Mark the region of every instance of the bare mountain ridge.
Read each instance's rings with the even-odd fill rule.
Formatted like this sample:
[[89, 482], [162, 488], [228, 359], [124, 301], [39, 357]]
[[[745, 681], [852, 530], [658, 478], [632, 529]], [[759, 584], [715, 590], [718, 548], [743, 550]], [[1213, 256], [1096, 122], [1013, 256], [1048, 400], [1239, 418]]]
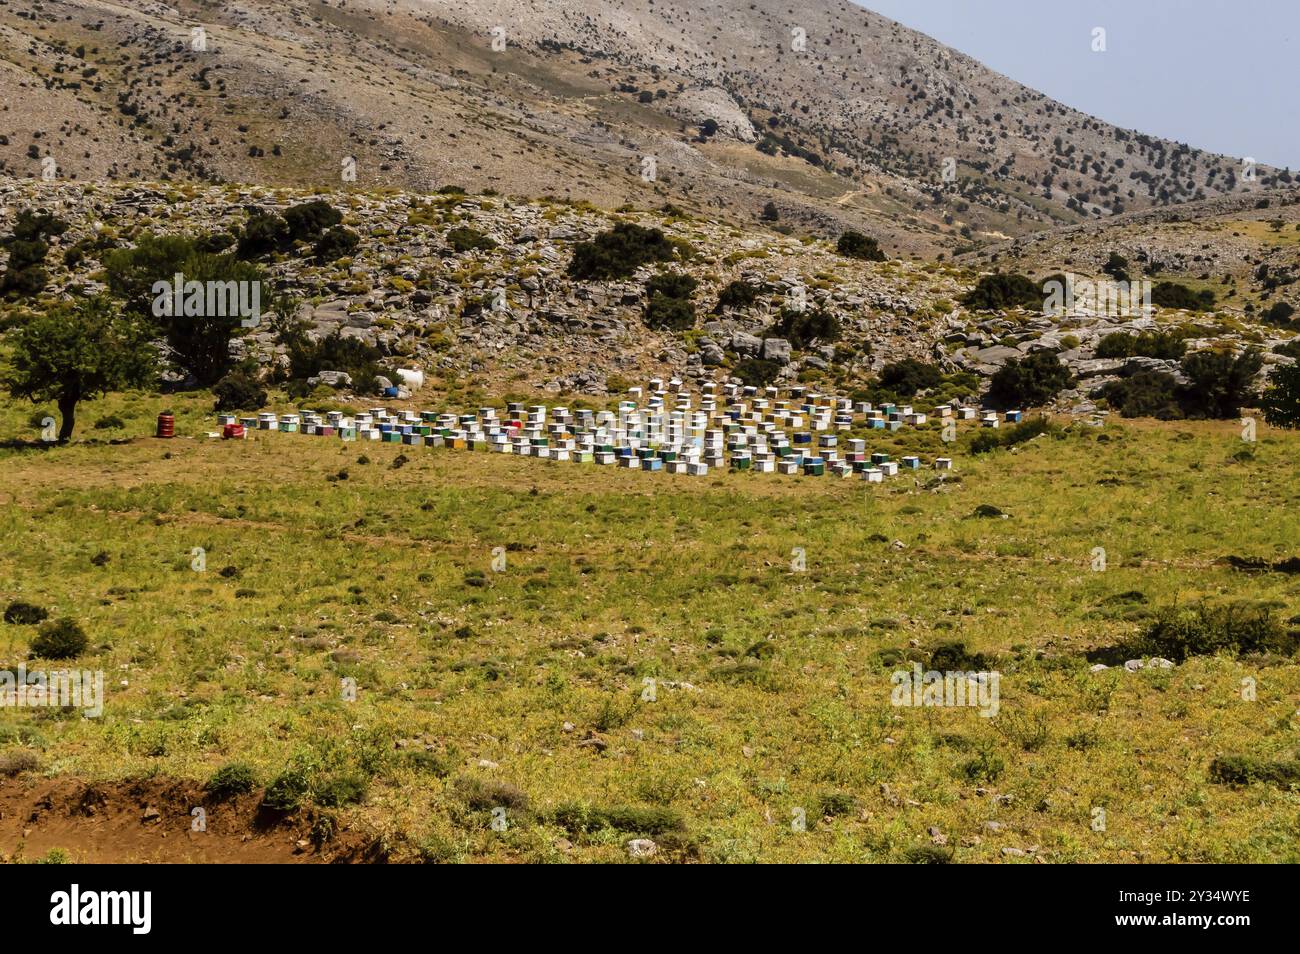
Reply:
[[[54, 157], [61, 179], [216, 180], [297, 186], [339, 184], [343, 158], [357, 157], [356, 187], [426, 190], [450, 183], [523, 195], [560, 195], [608, 206], [677, 204], [747, 223], [771, 200], [785, 222], [809, 230], [869, 229], [897, 253], [952, 250], [1140, 207], [1238, 191], [1238, 161], [1120, 130], [1053, 102], [931, 39], [848, 3], [717, 0], [693, 4], [646, 0], [257, 0], [128, 4], [111, 0], [48, 0], [28, 11], [11, 2], [0, 6], [0, 175], [39, 176], [44, 158]], [[955, 159], [956, 182], [942, 182], [946, 157]], [[202, 25], [206, 49], [192, 49], [192, 28]], [[1273, 172], [1260, 168], [1256, 187], [1272, 183]], [[701, 135], [700, 122], [717, 121], [717, 133]], [[647, 155], [654, 158], [654, 181], [645, 181]]]

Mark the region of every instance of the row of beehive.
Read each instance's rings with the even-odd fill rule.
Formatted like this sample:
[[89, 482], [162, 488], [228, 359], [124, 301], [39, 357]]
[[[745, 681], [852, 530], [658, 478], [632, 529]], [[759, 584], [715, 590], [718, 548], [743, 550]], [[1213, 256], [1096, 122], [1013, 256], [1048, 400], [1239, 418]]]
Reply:
[[[664, 412], [665, 391], [656, 388], [644, 410], [631, 401], [620, 402], [617, 412], [580, 410], [576, 414], [563, 407], [511, 403], [502, 419], [493, 407], [480, 408], [477, 414], [399, 411], [378, 408], [349, 417], [340, 412], [287, 414], [264, 413], [245, 419], [223, 414], [219, 422], [226, 426], [405, 444], [511, 453], [559, 461], [572, 461], [701, 475], [720, 465], [763, 473], [859, 475], [868, 482], [878, 482], [902, 469], [919, 470], [921, 459], [912, 455], [895, 462], [883, 454], [866, 455], [866, 440], [847, 438], [841, 458], [837, 431], [848, 430], [860, 415], [868, 427], [924, 424], [927, 416], [906, 406], [859, 404], [795, 390], [788, 401], [769, 391], [760, 397], [754, 389], [739, 390], [726, 384], [723, 396], [728, 405], [720, 412], [707, 385], [701, 409], [691, 410], [688, 395], [677, 395], [678, 409]], [[935, 409], [938, 416], [965, 415], [966, 408], [947, 405]], [[952, 459], [939, 457], [932, 464], [937, 469], [951, 469]], [[806, 428], [787, 436], [784, 428]]]

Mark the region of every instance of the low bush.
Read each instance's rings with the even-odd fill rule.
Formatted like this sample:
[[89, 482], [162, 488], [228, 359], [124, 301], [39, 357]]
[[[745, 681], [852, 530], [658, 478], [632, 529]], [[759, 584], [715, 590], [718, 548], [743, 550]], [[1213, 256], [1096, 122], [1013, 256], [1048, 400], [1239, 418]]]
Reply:
[[573, 833], [589, 833], [605, 829], [611, 829], [621, 833], [644, 835], [657, 835], [685, 831], [685, 820], [678, 811], [664, 807], [639, 807], [635, 806], [599, 807], [569, 804], [557, 807], [552, 817], [555, 824]]
[[294, 767], [280, 774], [266, 788], [261, 803], [263, 809], [279, 814], [288, 814], [300, 809], [310, 790], [310, 776], [306, 769], [299, 767]]
[[1216, 758], [1210, 763], [1209, 774], [1211, 781], [1221, 784], [1244, 786], [1256, 782], [1275, 784], [1284, 787], [1300, 784], [1300, 759], [1284, 760], [1273, 760], [1247, 755], [1229, 755]]
[[1038, 351], [1019, 359], [1011, 358], [993, 376], [985, 400], [990, 406], [1001, 409], [1015, 409], [1041, 406], [1050, 402], [1064, 389], [1070, 385], [1072, 378], [1069, 370], [1060, 361], [1056, 354], [1048, 351]]
[[462, 226], [451, 229], [448, 233], [446, 239], [449, 246], [459, 254], [473, 250], [489, 251], [497, 247], [497, 243], [492, 238], [477, 230], [469, 227]]
[[750, 307], [757, 301], [758, 292], [752, 285], [736, 279], [723, 288], [719, 295], [718, 301], [714, 309], [714, 314], [720, 314], [727, 310], [732, 309], [740, 310]]
[[1100, 340], [1095, 351], [1096, 357], [1107, 359], [1139, 356], [1170, 360], [1180, 359], [1186, 351], [1186, 335], [1178, 331], [1147, 330], [1135, 335], [1124, 332], [1116, 332], [1107, 335]]
[[205, 784], [205, 791], [216, 800], [223, 801], [251, 791], [256, 787], [256, 778], [253, 769], [244, 763], [230, 763], [216, 770]]
[[760, 388], [766, 387], [775, 381], [781, 370], [781, 365], [773, 360], [757, 358], [748, 358], [740, 361], [733, 367], [732, 374], [741, 380], [745, 385]]
[[830, 312], [820, 309], [810, 309], [801, 311], [793, 309], [786, 309], [766, 333], [764, 337], [781, 338], [786, 339], [795, 350], [804, 350], [816, 343], [828, 344], [840, 339], [842, 330], [839, 320]]
[[31, 646], [32, 657], [53, 660], [72, 659], [82, 654], [87, 648], [88, 638], [77, 622], [69, 617], [65, 617], [41, 624]]
[[48, 611], [41, 607], [22, 601], [13, 601], [6, 608], [3, 615], [4, 622], [16, 625], [36, 625], [47, 619]]
[[1152, 289], [1151, 301], [1160, 307], [1198, 311], [1207, 311], [1213, 309], [1215, 304], [1215, 294], [1208, 289], [1196, 292], [1183, 285], [1167, 281], [1156, 283]]
[[670, 241], [660, 229], [646, 228], [629, 223], [619, 223], [610, 230], [596, 235], [592, 240], [576, 244], [567, 274], [578, 280], [610, 280], [630, 277], [640, 267], [655, 262], [667, 262], [673, 260], [682, 249], [681, 244]]
[[1188, 607], [1170, 607], [1159, 611], [1144, 631], [1125, 645], [1125, 651], [1135, 657], [1157, 656], [1180, 662], [1194, 656], [1207, 656], [1225, 652], [1237, 655], [1252, 653], [1276, 653], [1288, 655], [1297, 650], [1298, 636], [1288, 631], [1270, 607], [1248, 602], [1234, 602], [1217, 605], [1204, 603]]
[[879, 246], [878, 240], [853, 230], [848, 230], [840, 235], [836, 247], [838, 253], [847, 257], [869, 261], [884, 261], [886, 256]]
[[894, 396], [896, 400], [905, 400], [914, 397], [918, 391], [933, 389], [942, 383], [943, 375], [938, 366], [908, 358], [884, 366], [878, 374], [876, 384], [877, 388]]
[[1045, 294], [1040, 286], [1025, 276], [1018, 274], [996, 273], [980, 277], [976, 286], [961, 299], [962, 304], [973, 310], [1002, 310], [1012, 308], [1040, 309], [1044, 306]]
[[216, 383], [212, 389], [215, 400], [214, 410], [219, 411], [257, 411], [266, 405], [268, 396], [255, 377], [245, 372], [236, 370], [229, 373]]
[[645, 286], [647, 302], [643, 318], [647, 327], [658, 330], [681, 331], [692, 328], [696, 320], [695, 306], [691, 298], [699, 282], [686, 275], [663, 273], [650, 277]]
[[982, 454], [998, 449], [1005, 449], [1022, 444], [1040, 435], [1047, 434], [1058, 438], [1062, 433], [1061, 428], [1046, 417], [1038, 417], [1025, 420], [1018, 424], [998, 429], [982, 428], [974, 433], [968, 445], [969, 452], [973, 454]]

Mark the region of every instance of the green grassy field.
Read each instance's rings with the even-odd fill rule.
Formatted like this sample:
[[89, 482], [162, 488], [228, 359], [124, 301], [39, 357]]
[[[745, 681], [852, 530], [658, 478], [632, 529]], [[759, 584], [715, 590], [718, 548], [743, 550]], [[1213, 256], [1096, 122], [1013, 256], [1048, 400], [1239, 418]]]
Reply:
[[[104, 717], [0, 709], [0, 754], [34, 751], [45, 774], [95, 779], [153, 776], [204, 779], [232, 760], [251, 764], [261, 785], [289, 771], [317, 803], [337, 802], [338, 824], [377, 837], [395, 860], [621, 861], [630, 837], [655, 839], [660, 861], [1300, 861], [1300, 794], [1285, 784], [1224, 785], [1209, 776], [1212, 759], [1236, 754], [1283, 762], [1296, 758], [1300, 669], [1288, 656], [1196, 656], [1170, 670], [1090, 672], [1086, 653], [1133, 636], [1150, 613], [1171, 604], [1247, 599], [1270, 604], [1283, 621], [1300, 615], [1300, 577], [1277, 572], [1247, 574], [1218, 562], [1229, 554], [1278, 560], [1297, 555], [1300, 435], [1260, 428], [1258, 442], [1244, 445], [1236, 422], [1077, 424], [1010, 450], [972, 457], [958, 441], [954, 476], [938, 488], [904, 475], [885, 483], [727, 473], [691, 478], [492, 455], [268, 434], [240, 443], [203, 438], [215, 425], [201, 399], [176, 399], [178, 440], [147, 438], [162, 399], [136, 393], [83, 407], [77, 444], [0, 449], [0, 594], [79, 619], [91, 644], [74, 665], [106, 672]], [[988, 657], [1001, 675], [999, 715], [984, 719], [976, 709], [892, 707], [890, 675], [955, 640]], [[868, 448], [941, 454], [938, 429], [872, 438]], [[11, 669], [26, 658], [34, 627], [0, 624], [1, 662]], [[0, 408], [0, 434], [34, 442], [30, 404]], [[981, 504], [1000, 507], [1006, 519], [973, 516]], [[206, 551], [206, 570], [191, 569], [193, 548]], [[792, 569], [793, 550], [803, 548], [807, 570]], [[1106, 569], [1092, 569], [1096, 547], [1106, 549]], [[1257, 697], [1243, 699], [1242, 679], [1255, 680]], [[110, 413], [126, 427], [94, 429]]]

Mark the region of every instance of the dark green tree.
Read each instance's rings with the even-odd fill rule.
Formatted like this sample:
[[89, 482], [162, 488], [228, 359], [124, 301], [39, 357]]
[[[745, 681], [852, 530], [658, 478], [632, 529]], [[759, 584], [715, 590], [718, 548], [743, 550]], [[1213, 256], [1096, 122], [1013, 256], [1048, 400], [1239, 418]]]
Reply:
[[240, 259], [249, 260], [263, 257], [276, 252], [286, 251], [291, 247], [293, 239], [289, 225], [284, 218], [277, 214], [259, 209], [253, 209], [245, 224], [237, 245], [237, 254]]
[[979, 277], [976, 287], [963, 297], [962, 304], [974, 310], [1000, 310], [1019, 307], [1024, 308], [1039, 309], [1043, 307], [1046, 297], [1041, 287], [1023, 275], [1011, 273], [995, 273]]
[[837, 252], [844, 256], [867, 261], [884, 261], [886, 256], [879, 246], [878, 240], [853, 230], [848, 230], [841, 234], [837, 242]]
[[343, 214], [323, 200], [315, 200], [287, 208], [282, 217], [288, 227], [290, 238], [296, 241], [315, 242], [326, 230], [340, 224], [343, 219]]
[[0, 282], [0, 295], [12, 299], [33, 297], [43, 291], [48, 281], [48, 275], [43, 266], [49, 247], [47, 239], [64, 233], [69, 225], [50, 213], [25, 209], [18, 213], [12, 234], [0, 240], [0, 246], [8, 251], [7, 269]]
[[1179, 364], [1187, 383], [1180, 390], [1180, 404], [1188, 417], [1200, 418], [1229, 419], [1239, 416], [1241, 407], [1250, 404], [1255, 398], [1254, 382], [1263, 365], [1263, 359], [1258, 350], [1248, 349], [1238, 356], [1227, 350], [1205, 350], [1186, 355]]
[[1040, 406], [1048, 403], [1071, 382], [1071, 374], [1054, 352], [1040, 350], [1020, 359], [1011, 359], [993, 375], [985, 401], [991, 406], [1000, 409], [1016, 409]]
[[646, 283], [646, 305], [644, 319], [647, 327], [663, 330], [681, 331], [694, 327], [696, 317], [695, 307], [692, 297], [698, 285], [697, 280], [687, 275], [663, 273], [652, 276]]
[[731, 282], [721, 290], [714, 313], [720, 314], [729, 309], [743, 309], [752, 306], [758, 298], [757, 290], [751, 285], [743, 281], [736, 280]]
[[659, 229], [646, 228], [630, 223], [619, 223], [610, 230], [596, 235], [592, 240], [576, 244], [568, 269], [569, 276], [579, 280], [606, 280], [628, 278], [641, 266], [654, 262], [672, 261], [683, 248], [681, 244], [673, 242]]
[[54, 401], [62, 418], [58, 436], [61, 443], [70, 440], [74, 429], [77, 404], [115, 390], [147, 386], [157, 378], [158, 355], [150, 340], [150, 330], [143, 322], [121, 313], [111, 299], [103, 295], [58, 307], [36, 317], [16, 330], [9, 366], [4, 373], [4, 385], [12, 395], [38, 402]]
[[1273, 370], [1269, 386], [1262, 395], [1259, 402], [1267, 423], [1273, 426], [1291, 429], [1300, 428], [1300, 363], [1287, 366], [1279, 366]]
[[325, 231], [316, 241], [313, 252], [316, 259], [321, 262], [332, 262], [352, 254], [358, 246], [360, 241], [359, 236], [353, 231], [342, 226], [334, 226]]

